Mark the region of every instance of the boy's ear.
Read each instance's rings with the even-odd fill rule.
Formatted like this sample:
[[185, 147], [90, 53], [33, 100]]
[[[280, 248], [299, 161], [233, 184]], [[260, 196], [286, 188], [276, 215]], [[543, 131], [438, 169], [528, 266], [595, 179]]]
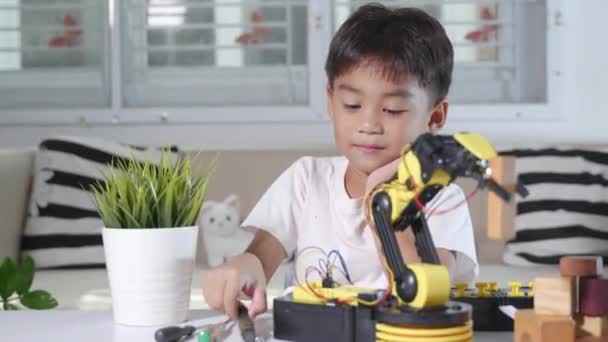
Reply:
[[435, 134], [444, 126], [447, 120], [448, 107], [448, 103], [447, 99], [443, 99], [433, 108], [430, 114], [428, 124], [428, 128], [430, 133]]
[[330, 117], [331, 120], [332, 118], [332, 121], [334, 117], [333, 108], [333, 90], [331, 87], [330, 83], [328, 82], [326, 85], [326, 90], [327, 106], [327, 110]]

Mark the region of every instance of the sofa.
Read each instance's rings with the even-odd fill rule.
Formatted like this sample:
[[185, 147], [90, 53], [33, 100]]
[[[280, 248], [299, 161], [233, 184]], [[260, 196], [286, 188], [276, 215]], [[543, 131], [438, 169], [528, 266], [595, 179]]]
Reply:
[[[298, 157], [305, 155], [321, 156], [334, 154], [333, 150], [277, 150], [268, 150], [182, 151], [182, 157], [194, 159], [195, 170], [202, 170], [206, 162], [217, 156], [218, 163], [212, 179], [208, 194], [208, 199], [222, 199], [231, 193], [240, 196], [240, 209], [243, 216], [250, 210], [262, 193], [279, 174]], [[35, 147], [16, 149], [0, 149], [0, 257], [9, 256], [16, 259], [20, 254], [20, 240], [26, 218], [28, 201], [32, 182]], [[109, 294], [107, 272], [103, 269], [51, 270], [40, 269], [36, 272], [33, 287], [48, 290], [58, 299], [60, 309], [108, 309], [111, 305], [111, 299]], [[502, 251], [505, 241], [493, 241], [486, 238], [487, 205], [486, 194], [482, 192], [469, 203], [475, 230], [478, 257], [481, 264], [478, 281], [495, 281], [506, 287], [508, 281], [515, 280], [526, 283], [538, 275], [558, 272], [557, 266], [513, 267], [502, 263]], [[205, 265], [204, 254], [199, 247], [198, 265], [192, 284], [192, 308], [207, 308], [201, 290], [201, 279], [207, 269]], [[279, 269], [269, 284], [269, 298], [279, 295], [283, 292], [283, 281], [289, 265], [284, 264]], [[458, 181], [466, 193], [472, 189], [474, 183], [467, 181]]]

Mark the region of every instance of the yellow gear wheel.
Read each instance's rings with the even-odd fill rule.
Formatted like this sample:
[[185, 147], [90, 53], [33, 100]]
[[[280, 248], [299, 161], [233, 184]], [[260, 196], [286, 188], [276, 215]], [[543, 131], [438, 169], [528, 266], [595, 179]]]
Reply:
[[376, 330], [392, 334], [400, 335], [413, 336], [442, 336], [466, 333], [471, 331], [472, 327], [472, 322], [470, 321], [463, 325], [456, 326], [443, 328], [417, 328], [393, 325], [381, 323], [376, 323]]
[[472, 322], [469, 321], [464, 325], [441, 328], [417, 328], [384, 324], [380, 323], [376, 324], [376, 337], [378, 341], [391, 342], [467, 342], [472, 341], [473, 334], [472, 329]]

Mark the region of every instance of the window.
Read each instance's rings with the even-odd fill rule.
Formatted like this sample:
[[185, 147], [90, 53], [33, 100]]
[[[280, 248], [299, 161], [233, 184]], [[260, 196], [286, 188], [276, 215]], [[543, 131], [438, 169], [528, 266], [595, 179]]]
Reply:
[[255, 105], [303, 105], [307, 103], [307, 1], [198, 0], [194, 1], [170, 0], [128, 0], [123, 2], [124, 6], [123, 26], [128, 34], [123, 35], [125, 82], [124, 104], [131, 106]]
[[0, 99], [0, 108], [43, 107], [100, 107], [106, 105], [109, 101], [105, 68], [106, 46], [104, 33], [107, 32], [104, 19], [105, 7], [103, 1], [87, 0], [58, 1], [53, 0], [0, 0]]
[[[348, 0], [0, 0], [0, 123], [72, 123], [83, 120], [102, 123], [117, 122], [155, 123], [169, 115], [173, 122], [242, 121], [317, 121], [326, 117], [324, 92], [326, 79], [323, 68], [330, 40], [337, 27], [359, 6], [372, 1]], [[455, 49], [454, 79], [450, 94], [452, 120], [510, 118], [530, 113], [545, 115], [555, 109], [560, 96], [556, 92], [563, 82], [559, 79], [560, 31], [549, 19], [560, 13], [558, 3], [546, 0], [382, 0], [388, 6], [414, 6], [422, 8], [440, 20], [451, 38]]]
[[[379, 1], [389, 6], [415, 6], [423, 9], [441, 21], [454, 47], [455, 63], [450, 99], [454, 104], [509, 103], [541, 103], [547, 100], [545, 67], [546, 45], [545, 31], [546, 23], [546, 1], [496, 0], [479, 1], [475, 0], [398, 0]], [[334, 31], [356, 7], [371, 1], [360, 1], [336, 0], [335, 5], [334, 18]]]

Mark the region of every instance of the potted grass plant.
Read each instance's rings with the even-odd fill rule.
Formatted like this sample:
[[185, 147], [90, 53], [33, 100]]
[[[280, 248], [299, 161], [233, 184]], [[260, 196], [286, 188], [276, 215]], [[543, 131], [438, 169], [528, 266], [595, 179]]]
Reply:
[[114, 321], [119, 324], [143, 326], [169, 325], [185, 321], [188, 316], [192, 276], [194, 270], [198, 229], [196, 222], [207, 191], [210, 172], [209, 168], [199, 176], [193, 175], [190, 161], [181, 159], [175, 162], [171, 153], [163, 153], [158, 163], [133, 157], [113, 163], [110, 172], [103, 174], [102, 181], [92, 186], [95, 204], [104, 224], [102, 236], [112, 298]]

